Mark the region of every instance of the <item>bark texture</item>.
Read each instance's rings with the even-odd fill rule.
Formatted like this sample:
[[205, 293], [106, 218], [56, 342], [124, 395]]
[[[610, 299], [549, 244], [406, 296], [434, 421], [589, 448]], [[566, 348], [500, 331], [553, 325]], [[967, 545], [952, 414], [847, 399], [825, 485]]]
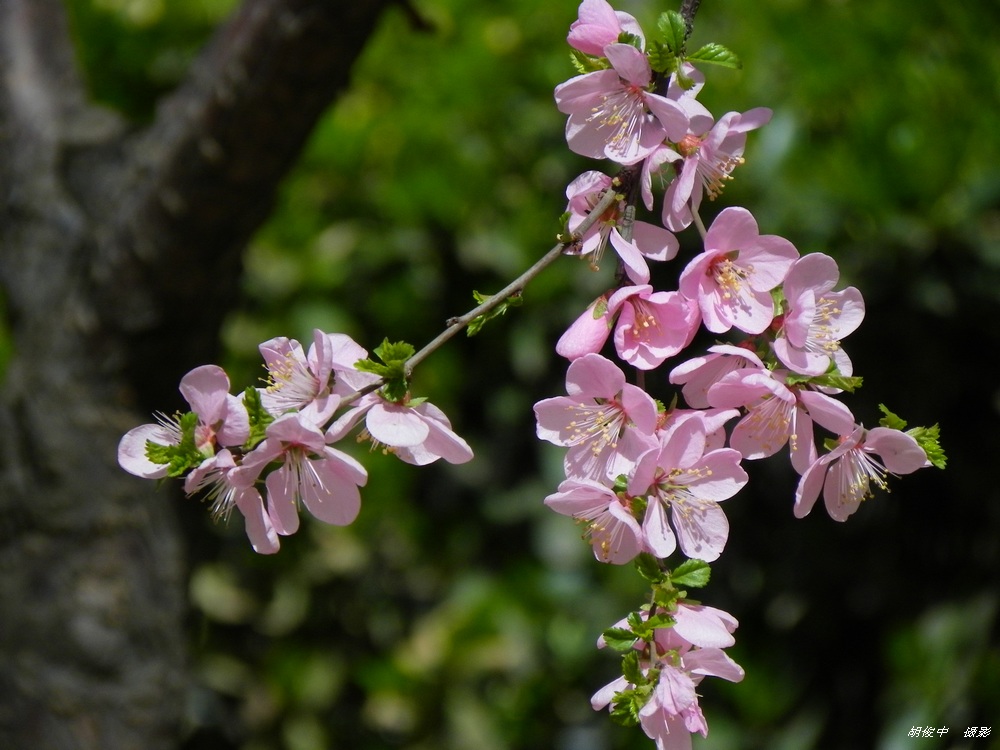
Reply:
[[185, 579], [172, 495], [119, 470], [116, 460], [117, 439], [153, 409], [176, 403], [178, 378], [192, 366], [212, 360], [219, 323], [234, 299], [241, 249], [271, 209], [276, 186], [294, 161], [317, 118], [348, 80], [350, 67], [388, 0], [344, 4], [327, 0], [247, 0], [219, 31], [193, 67], [186, 83], [163, 102], [152, 125], [141, 131], [88, 102], [75, 64], [63, 7], [57, 0], [0, 0], [0, 288], [15, 349], [0, 396], [0, 748], [162, 748], [179, 744], [186, 686], [184, 631]]

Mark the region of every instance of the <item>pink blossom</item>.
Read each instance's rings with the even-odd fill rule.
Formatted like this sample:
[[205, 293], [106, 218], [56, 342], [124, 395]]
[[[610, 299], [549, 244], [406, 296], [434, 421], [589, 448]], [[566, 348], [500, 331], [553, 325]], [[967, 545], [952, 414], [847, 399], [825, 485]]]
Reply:
[[[661, 261], [671, 260], [677, 254], [678, 244], [675, 236], [661, 227], [640, 221], [632, 222], [632, 242], [625, 240], [619, 229], [623, 221], [621, 205], [616, 203], [582, 236], [579, 245], [579, 254], [591, 257], [591, 267], [597, 270], [609, 241], [619, 256], [630, 278], [637, 283], [645, 283], [649, 278], [649, 270], [644, 258]], [[588, 171], [578, 176], [567, 186], [566, 193], [568, 200], [567, 211], [569, 215], [567, 227], [572, 233], [589, 216], [592, 210], [599, 202], [604, 191], [612, 187], [612, 178], [598, 171]]]
[[659, 413], [657, 432], [657, 437], [661, 443], [667, 439], [677, 429], [688, 420], [693, 419], [700, 421], [705, 433], [705, 453], [725, 447], [727, 436], [725, 427], [728, 422], [740, 415], [740, 410], [733, 408], [717, 408], [691, 409], [673, 408]]
[[297, 340], [277, 336], [258, 346], [267, 366], [269, 386], [261, 392], [262, 403], [267, 410], [277, 416], [293, 411], [302, 411], [314, 424], [322, 425], [333, 415], [340, 397], [354, 391], [375, 380], [376, 376], [355, 370], [354, 363], [367, 357], [367, 351], [344, 334], [329, 334], [315, 329], [314, 340], [306, 354]]
[[726, 344], [719, 344], [708, 348], [708, 354], [690, 359], [674, 368], [670, 373], [669, 382], [682, 385], [682, 393], [688, 406], [695, 409], [703, 409], [709, 407], [708, 392], [711, 387], [728, 373], [738, 369], [753, 368], [764, 369], [764, 364], [755, 353], [744, 347]]
[[255, 486], [241, 487], [234, 484], [233, 479], [237, 464], [229, 449], [223, 449], [190, 472], [185, 480], [184, 489], [189, 496], [204, 491], [206, 499], [212, 501], [212, 516], [227, 519], [233, 507], [238, 508], [244, 517], [246, 533], [255, 551], [262, 554], [272, 554], [277, 552], [280, 546], [277, 533], [264, 509], [262, 497]]
[[573, 361], [567, 371], [567, 396], [546, 399], [536, 403], [537, 434], [540, 439], [568, 448], [564, 463], [567, 477], [576, 479], [613, 480], [620, 474], [630, 474], [639, 456], [655, 445], [654, 431], [657, 419], [656, 403], [641, 389], [626, 382], [625, 375], [615, 364], [598, 354], [587, 354]]
[[365, 418], [365, 430], [358, 439], [370, 439], [374, 447], [381, 446], [405, 462], [416, 465], [425, 465], [442, 458], [453, 464], [465, 463], [473, 458], [473, 453], [467, 442], [454, 432], [446, 415], [439, 408], [428, 402], [422, 401], [413, 405], [388, 401], [376, 392], [363, 396], [354, 406], [339, 417], [329, 429], [326, 436], [327, 442], [335, 442], [356, 425], [361, 418]]
[[650, 91], [654, 75], [645, 54], [629, 44], [615, 43], [606, 46], [603, 51], [613, 68], [588, 73], [575, 77], [555, 88], [555, 98], [560, 111], [569, 115], [565, 132], [570, 149], [576, 153], [594, 158], [608, 158], [618, 163], [628, 165], [641, 161], [666, 139], [678, 140], [687, 132], [689, 121], [683, 109], [675, 102]]
[[571, 24], [567, 40], [570, 46], [586, 54], [599, 57], [604, 56], [604, 47], [617, 42], [623, 31], [634, 35], [644, 43], [644, 35], [635, 18], [629, 14], [621, 11], [616, 12], [605, 0], [582, 0], [578, 10], [578, 19]]
[[267, 427], [265, 440], [244, 458], [242, 465], [233, 472], [232, 483], [238, 488], [249, 488], [255, 484], [264, 468], [272, 462], [280, 462], [280, 466], [265, 477], [269, 520], [278, 534], [287, 535], [295, 533], [299, 526], [298, 509], [300, 502], [319, 520], [335, 525], [347, 525], [355, 519], [360, 509], [360, 494], [358, 488], [367, 483], [367, 472], [354, 458], [326, 444], [323, 431], [300, 413], [294, 412], [278, 418]]
[[608, 487], [590, 479], [568, 479], [560, 483], [557, 492], [545, 498], [545, 504], [560, 514], [571, 516], [582, 522], [585, 528], [584, 536], [592, 544], [595, 556], [598, 560], [615, 564], [624, 564], [635, 558], [643, 547], [641, 528], [623, 499]]
[[754, 460], [771, 456], [788, 443], [792, 467], [801, 475], [815, 460], [817, 455], [814, 438], [814, 421], [832, 432], [837, 433], [854, 423], [854, 417], [846, 406], [828, 395], [800, 387], [789, 387], [779, 377], [780, 373], [757, 368], [747, 368], [734, 371], [726, 375], [708, 390], [708, 400], [715, 408], [742, 407], [748, 409], [747, 413], [734, 428], [729, 444], [748, 459]]
[[[647, 735], [656, 742], [657, 750], [690, 750], [692, 733], [708, 736], [708, 726], [698, 704], [697, 685], [707, 676], [716, 676], [736, 683], [743, 679], [745, 671], [722, 650], [735, 642], [731, 635], [738, 625], [737, 620], [724, 611], [708, 607], [688, 605], [682, 602], [678, 604], [675, 611], [658, 610], [657, 614], [670, 614], [676, 622], [671, 626], [656, 628], [651, 645], [641, 642], [636, 647], [645, 653], [639, 663], [644, 678], [655, 681], [646, 701], [639, 710], [640, 724]], [[595, 711], [617, 703], [620, 694], [637, 687], [620, 676], [596, 692], [590, 700]], [[615, 627], [627, 627], [627, 620], [622, 620]]]
[[[179, 389], [198, 418], [198, 424], [195, 430], [196, 448], [208, 458], [214, 453], [216, 446], [235, 446], [244, 443], [249, 438], [249, 419], [241, 399], [229, 394], [230, 382], [224, 370], [216, 365], [205, 365], [193, 369], [182, 378]], [[154, 463], [146, 457], [147, 441], [168, 447], [180, 443], [181, 433], [178, 418], [157, 415], [158, 423], [142, 425], [131, 430], [122, 437], [118, 450], [118, 460], [123, 469], [137, 476], [153, 479], [166, 477], [168, 465]]]
[[689, 263], [680, 276], [680, 291], [687, 297], [698, 301], [706, 328], [713, 333], [722, 333], [734, 327], [751, 334], [759, 334], [769, 327], [774, 315], [773, 303], [770, 291], [782, 283], [798, 252], [788, 240], [774, 235], [760, 235], [756, 221], [747, 209], [730, 207], [721, 212], [708, 230], [704, 242], [706, 249]]
[[686, 421], [666, 437], [658, 448], [651, 450], [641, 457], [629, 482], [628, 490], [631, 495], [646, 498], [647, 506], [642, 525], [649, 551], [657, 557], [666, 558], [674, 552], [678, 542], [667, 520], [668, 509], [682, 550], [686, 556], [710, 562], [719, 557], [728, 537], [729, 525], [719, 503], [735, 495], [748, 481], [748, 476], [740, 466], [741, 456], [736, 450], [726, 448], [705, 452], [706, 437], [704, 426], [697, 418]]
[[585, 354], [600, 351], [610, 332], [611, 321], [617, 319], [614, 337], [615, 347], [622, 359], [640, 369], [648, 370], [657, 367], [666, 359], [677, 354], [691, 342], [700, 324], [700, 314], [696, 304], [677, 292], [653, 292], [650, 285], [638, 285], [620, 288], [608, 300], [602, 296], [579, 317], [557, 342], [556, 352], [573, 360]]
[[926, 453], [912, 436], [895, 429], [879, 427], [868, 430], [859, 425], [848, 435], [842, 435], [838, 446], [832, 451], [818, 458], [802, 475], [796, 492], [794, 515], [800, 518], [808, 515], [821, 491], [829, 514], [834, 520], [844, 521], [857, 510], [863, 500], [874, 496], [874, 487], [887, 490], [887, 474], [903, 475], [911, 473], [929, 464]]
[[839, 279], [839, 270], [833, 258], [819, 253], [812, 253], [798, 259], [791, 267], [784, 282], [783, 288], [788, 307], [782, 326], [774, 343], [774, 351], [781, 362], [794, 372], [814, 376], [825, 373], [833, 360], [841, 374], [850, 375], [853, 369], [850, 361], [840, 346], [840, 340], [855, 330], [863, 320], [865, 310], [862, 295], [853, 286], [839, 292], [831, 291]]
[[721, 193], [736, 166], [742, 164], [747, 132], [762, 126], [770, 120], [772, 113], [770, 109], [758, 108], [745, 113], [731, 112], [725, 115], [706, 132], [688, 133], [675, 146], [676, 157], [671, 157], [667, 152], [663, 156], [667, 161], [681, 161], [677, 176], [670, 184], [664, 197], [663, 224], [672, 231], [679, 231], [690, 225], [704, 194], [713, 200]]

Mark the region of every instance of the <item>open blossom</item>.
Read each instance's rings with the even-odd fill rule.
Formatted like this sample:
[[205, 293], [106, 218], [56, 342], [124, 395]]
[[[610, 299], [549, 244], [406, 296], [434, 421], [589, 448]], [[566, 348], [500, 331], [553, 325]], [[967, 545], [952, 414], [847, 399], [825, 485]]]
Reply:
[[464, 463], [472, 459], [473, 453], [466, 441], [454, 432], [446, 415], [437, 406], [425, 401], [412, 405], [388, 401], [377, 393], [370, 393], [362, 397], [356, 404], [337, 419], [327, 432], [327, 442], [336, 442], [364, 417], [365, 431], [360, 439], [371, 439], [373, 446], [383, 446], [405, 462], [416, 465], [425, 465], [442, 458], [453, 464]]
[[774, 235], [760, 235], [757, 223], [748, 210], [729, 206], [718, 215], [707, 232], [704, 243], [706, 249], [689, 263], [680, 276], [680, 290], [685, 296], [698, 301], [706, 328], [713, 333], [723, 333], [735, 327], [749, 334], [760, 334], [771, 324], [774, 314], [771, 290], [781, 284], [799, 252], [788, 240]]
[[[678, 544], [686, 556], [710, 562], [718, 558], [728, 538], [729, 524], [719, 503], [735, 495], [749, 480], [740, 465], [741, 455], [735, 450], [726, 448], [705, 452], [706, 438], [704, 426], [698, 419], [689, 419], [668, 435], [659, 447], [648, 452], [640, 460], [629, 482], [628, 490], [631, 495], [646, 498], [647, 506], [642, 525], [648, 550], [657, 557], [664, 558], [673, 553]], [[669, 511], [673, 529], [666, 518]]]
[[841, 374], [850, 375], [853, 369], [850, 360], [840, 346], [840, 340], [855, 330], [863, 320], [865, 309], [861, 293], [853, 286], [839, 292], [831, 291], [839, 279], [839, 270], [833, 258], [819, 253], [810, 253], [800, 258], [792, 264], [782, 287], [788, 304], [783, 324], [773, 345], [776, 356], [786, 366], [795, 372], [813, 376], [825, 373], [833, 360]]
[[[214, 453], [217, 446], [237, 446], [249, 438], [249, 419], [241, 400], [229, 393], [230, 381], [224, 370], [216, 365], [205, 365], [193, 369], [182, 378], [179, 389], [198, 418], [195, 436], [196, 447], [208, 457]], [[127, 471], [143, 478], [156, 479], [167, 476], [168, 465], [151, 462], [146, 455], [146, 445], [148, 441], [164, 446], [177, 445], [182, 437], [178, 419], [160, 416], [158, 424], [147, 424], [134, 428], [124, 435], [119, 444], [118, 453], [119, 464]]]
[[298, 508], [301, 502], [318, 520], [335, 525], [347, 525], [355, 519], [360, 509], [359, 487], [367, 483], [367, 472], [355, 459], [327, 444], [323, 432], [300, 413], [294, 412], [278, 418], [267, 427], [265, 440], [245, 457], [241, 466], [233, 472], [232, 483], [240, 489], [254, 486], [265, 467], [274, 462], [281, 464], [265, 477], [269, 520], [278, 534], [287, 535], [295, 533], [299, 525]]
[[637, 368], [648, 370], [659, 366], [666, 359], [677, 354], [690, 344], [700, 324], [700, 313], [695, 303], [677, 292], [654, 292], [650, 285], [637, 285], [619, 288], [608, 298], [602, 297], [585, 311], [567, 330], [557, 343], [556, 352], [570, 359], [601, 350], [609, 335], [614, 320], [614, 339], [616, 350], [622, 359]]
[[604, 55], [604, 47], [617, 42], [623, 31], [638, 37], [644, 44], [644, 35], [636, 19], [628, 13], [616, 11], [604, 0], [582, 0], [578, 10], [578, 19], [571, 24], [567, 40], [570, 46], [586, 54], [599, 57]]
[[227, 518], [234, 507], [238, 509], [244, 518], [246, 532], [255, 551], [262, 554], [272, 554], [278, 552], [280, 545], [277, 533], [264, 507], [260, 491], [254, 486], [237, 486], [233, 480], [238, 465], [229, 449], [223, 449], [191, 471], [185, 479], [184, 488], [188, 496], [203, 492], [206, 499], [212, 501], [212, 515], [217, 518]]
[[837, 435], [853, 426], [854, 418], [849, 409], [831, 396], [799, 386], [787, 386], [780, 377], [781, 373], [757, 368], [747, 368], [730, 372], [708, 390], [709, 404], [718, 408], [735, 407], [747, 408], [747, 413], [733, 429], [730, 445], [748, 459], [754, 460], [771, 456], [788, 443], [792, 467], [801, 475], [816, 460], [817, 454], [814, 438], [814, 421]]
[[689, 126], [688, 117], [676, 102], [650, 91], [653, 74], [645, 54], [629, 44], [615, 43], [606, 46], [603, 51], [613, 68], [582, 74], [556, 87], [555, 94], [558, 109], [569, 116], [566, 131], [568, 145], [575, 153], [594, 158], [608, 158], [620, 164], [628, 165], [637, 163], [646, 157], [666, 139], [676, 141], [683, 137]]
[[534, 408], [537, 421], [537, 437], [568, 449], [564, 463], [567, 477], [600, 481], [613, 480], [620, 474], [630, 474], [639, 456], [655, 445], [654, 432], [657, 420], [656, 404], [645, 391], [626, 382], [624, 373], [611, 361], [598, 354], [587, 354], [573, 361], [568, 368], [566, 382], [568, 395], [539, 401]]
[[[626, 241], [618, 229], [623, 220], [621, 205], [614, 203], [605, 213], [581, 238], [579, 245], [579, 254], [590, 257], [591, 266], [597, 270], [609, 242], [621, 260], [630, 278], [637, 283], [645, 283], [649, 278], [649, 271], [645, 259], [664, 261], [672, 259], [678, 251], [678, 241], [671, 232], [647, 222], [637, 221], [632, 222], [632, 242]], [[612, 178], [600, 172], [591, 170], [579, 175], [566, 188], [568, 221], [567, 228], [573, 233], [588, 216], [599, 202], [604, 191], [612, 187]]]
[[355, 370], [354, 364], [368, 356], [366, 350], [344, 334], [330, 334], [315, 329], [313, 342], [306, 353], [298, 341], [278, 336], [258, 346], [268, 370], [268, 387], [261, 392], [261, 400], [267, 410], [276, 416], [298, 410], [316, 424], [324, 424], [332, 415], [339, 403], [339, 397], [358, 389], [376, 379], [373, 375]]
[[818, 458], [801, 477], [796, 493], [794, 515], [801, 518], [810, 512], [821, 491], [828, 513], [834, 520], [844, 521], [857, 510], [862, 501], [873, 496], [875, 487], [887, 489], [886, 478], [888, 474], [909, 474], [929, 464], [925, 452], [913, 437], [899, 430], [883, 427], [866, 430], [860, 424], [850, 434], [841, 436], [839, 445], [832, 451]]
[[704, 195], [714, 200], [721, 193], [736, 166], [742, 164], [747, 132], [762, 126], [770, 120], [772, 112], [766, 108], [756, 108], [745, 113], [731, 112], [725, 115], [706, 132], [688, 133], [674, 147], [675, 151], [664, 151], [660, 161], [672, 161], [679, 171], [668, 187], [664, 199], [662, 219], [665, 226], [672, 231], [679, 231], [690, 225]]
[[635, 558], [643, 548], [643, 537], [641, 528], [623, 499], [607, 486], [590, 479], [567, 479], [560, 483], [558, 491], [545, 498], [545, 504], [560, 514], [571, 516], [584, 524], [585, 530], [584, 534], [593, 547], [595, 557], [600, 561], [623, 565]]

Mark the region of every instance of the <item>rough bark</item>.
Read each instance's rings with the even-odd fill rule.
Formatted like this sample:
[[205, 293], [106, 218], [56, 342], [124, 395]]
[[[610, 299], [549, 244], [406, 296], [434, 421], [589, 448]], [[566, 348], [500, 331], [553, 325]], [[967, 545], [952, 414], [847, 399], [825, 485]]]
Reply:
[[315, 0], [247, 0], [211, 41], [184, 85], [163, 102], [151, 127], [135, 132], [117, 116], [88, 104], [75, 66], [63, 9], [57, 0], [0, 0], [0, 283], [15, 349], [0, 396], [0, 748], [156, 748], [177, 745], [187, 680], [184, 662], [184, 574], [172, 496], [120, 471], [115, 457], [118, 438], [154, 407], [174, 402], [178, 379], [190, 366], [210, 360], [221, 319], [233, 300], [242, 246], [269, 213], [277, 183], [297, 156], [313, 124], [341, 86], [386, 0], [352, 4]]

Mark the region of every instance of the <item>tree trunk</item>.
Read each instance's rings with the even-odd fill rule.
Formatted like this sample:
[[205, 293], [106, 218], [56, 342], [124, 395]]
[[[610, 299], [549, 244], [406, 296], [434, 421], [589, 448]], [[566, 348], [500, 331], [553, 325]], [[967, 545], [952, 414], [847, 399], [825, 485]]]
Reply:
[[14, 348], [0, 399], [0, 748], [155, 748], [176, 746], [182, 731], [186, 687], [182, 547], [171, 503], [175, 496], [120, 471], [116, 459], [117, 441], [126, 430], [176, 402], [179, 377], [191, 367], [211, 360], [220, 322], [233, 301], [242, 247], [270, 212], [276, 186], [293, 162], [317, 118], [347, 80], [350, 66], [388, 0], [353, 4], [314, 0], [248, 0], [218, 32], [181, 87], [162, 104], [152, 126], [133, 132], [119, 117], [87, 103], [68, 37], [64, 10], [58, 0], [0, 0], [0, 282]]

